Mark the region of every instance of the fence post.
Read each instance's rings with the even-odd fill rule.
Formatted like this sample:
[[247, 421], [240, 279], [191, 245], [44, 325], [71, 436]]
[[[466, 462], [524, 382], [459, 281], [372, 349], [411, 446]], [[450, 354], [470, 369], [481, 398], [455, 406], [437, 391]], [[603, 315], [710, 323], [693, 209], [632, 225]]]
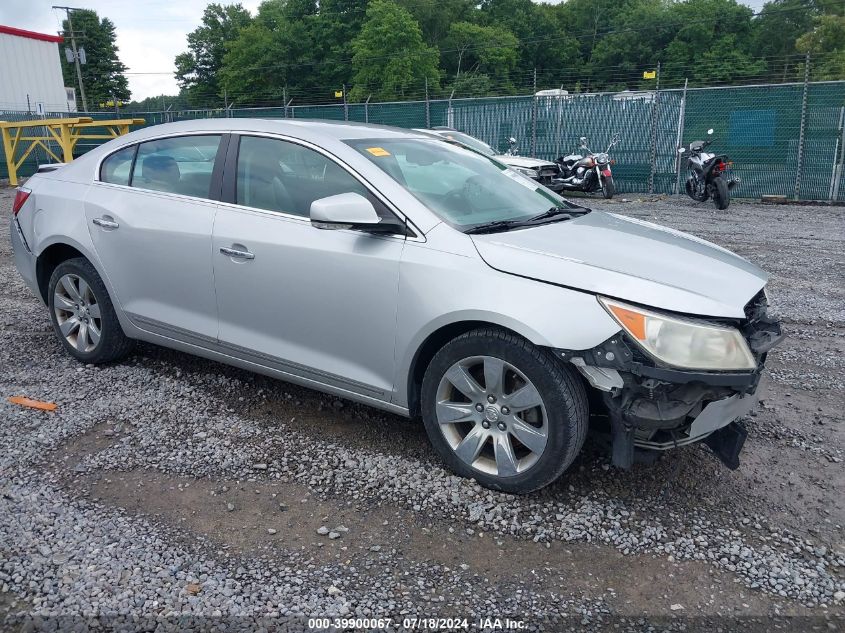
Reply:
[[676, 178], [674, 190], [675, 195], [679, 195], [679, 185], [682, 160], [682, 155], [676, 150], [680, 149], [683, 138], [683, 130], [685, 122], [685, 111], [688, 81], [686, 77], [685, 80], [679, 112], [678, 128], [676, 138], [675, 154], [676, 166]]
[[293, 98], [291, 98], [287, 103], [285, 107], [287, 112], [288, 109], [290, 109], [290, 118], [295, 118], [295, 112], [291, 104], [293, 100]]
[[793, 193], [793, 199], [799, 199], [800, 193], [800, 189], [804, 158], [805, 131], [806, 126], [809, 80], [810, 54], [808, 51], [805, 58], [805, 67], [802, 100], [800, 126], [798, 144], [797, 165], [795, 181]]
[[447, 127], [454, 128], [454, 114], [452, 106], [452, 101], [455, 91], [453, 87], [448, 100], [447, 113], [447, 124], [446, 122]]
[[832, 204], [838, 198], [840, 182], [842, 175], [843, 160], [845, 160], [845, 107], [841, 107], [840, 112], [838, 134], [832, 172], [832, 178], [829, 197]]
[[431, 127], [430, 102], [429, 97], [428, 80], [426, 76], [425, 81], [425, 108], [426, 128], [430, 129]]
[[345, 84], [343, 84], [343, 98], [344, 116], [344, 120], [347, 121], [349, 120], [348, 112], [347, 89]]
[[283, 88], [283, 94], [284, 114], [284, 118], [287, 118], [287, 93], [286, 84]]
[[662, 63], [658, 62], [656, 72], [656, 80], [655, 93], [652, 107], [651, 128], [650, 157], [650, 171], [648, 183], [648, 194], [654, 194], [654, 179], [656, 170], [657, 134], [658, 107], [661, 64]]
[[532, 109], [531, 132], [531, 156], [536, 156], [537, 134], [537, 70], [535, 66], [533, 73]]
[[368, 114], [368, 107], [371, 97], [371, 93], [367, 98], [364, 105], [364, 113], [365, 123], [369, 123]]

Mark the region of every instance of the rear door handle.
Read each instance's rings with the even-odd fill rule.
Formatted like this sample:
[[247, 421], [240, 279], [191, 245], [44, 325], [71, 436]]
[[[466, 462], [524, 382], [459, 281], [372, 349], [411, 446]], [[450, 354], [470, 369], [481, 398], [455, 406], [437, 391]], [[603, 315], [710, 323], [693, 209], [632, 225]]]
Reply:
[[102, 228], [115, 229], [119, 227], [119, 223], [112, 220], [104, 217], [94, 218], [92, 221], [93, 224], [102, 227]]
[[255, 256], [252, 252], [226, 247], [222, 247], [218, 250], [223, 254], [233, 258], [248, 260], [251, 260], [255, 258]]

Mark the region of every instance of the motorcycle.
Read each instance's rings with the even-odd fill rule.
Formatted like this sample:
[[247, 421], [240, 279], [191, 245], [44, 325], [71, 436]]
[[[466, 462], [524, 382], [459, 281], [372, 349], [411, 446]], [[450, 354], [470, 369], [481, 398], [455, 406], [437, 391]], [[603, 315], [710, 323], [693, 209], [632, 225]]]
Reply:
[[[685, 189], [688, 196], [694, 200], [701, 202], [711, 199], [719, 210], [727, 209], [730, 202], [730, 193], [733, 188], [740, 183], [740, 178], [728, 175], [732, 163], [725, 154], [718, 155], [703, 150], [713, 143], [713, 138], [705, 141], [693, 141], [689, 146], [689, 150], [682, 147], [678, 150], [681, 155], [689, 151], [687, 162], [689, 175], [685, 183]], [[708, 136], [712, 136], [713, 128], [707, 131]]]
[[586, 137], [581, 137], [579, 149], [584, 151], [557, 158], [556, 162], [560, 168], [560, 176], [554, 181], [564, 190], [576, 190], [588, 193], [601, 190], [606, 199], [611, 199], [616, 191], [610, 166], [616, 162], [609, 158], [609, 151], [620, 142], [619, 134], [614, 134], [605, 152], [594, 153], [589, 149]]
[[504, 155], [509, 156], [518, 156], [518, 147], [517, 140], [513, 137], [508, 137], [508, 149], [504, 153]]

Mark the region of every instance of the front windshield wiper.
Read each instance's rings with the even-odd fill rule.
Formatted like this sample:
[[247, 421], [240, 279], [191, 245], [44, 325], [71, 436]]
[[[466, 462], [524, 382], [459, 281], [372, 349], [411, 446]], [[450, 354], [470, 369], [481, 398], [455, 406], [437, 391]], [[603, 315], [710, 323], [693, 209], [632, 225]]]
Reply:
[[498, 220], [476, 225], [464, 231], [465, 234], [477, 234], [493, 232], [519, 226], [523, 226], [525, 221], [521, 220]]
[[547, 220], [563, 221], [572, 219], [573, 214], [581, 215], [591, 210], [584, 208], [578, 208], [579, 210], [561, 207], [552, 207], [546, 211], [535, 216], [526, 219], [512, 220], [501, 220], [493, 221], [477, 225], [464, 231], [467, 234], [476, 234], [487, 233], [540, 224]]
[[[527, 222], [533, 222], [558, 217], [563, 220], [567, 219], [571, 219], [571, 215], [574, 210], [561, 207], [552, 207], [544, 212], [528, 219]], [[560, 217], [565, 215], [569, 217]]]

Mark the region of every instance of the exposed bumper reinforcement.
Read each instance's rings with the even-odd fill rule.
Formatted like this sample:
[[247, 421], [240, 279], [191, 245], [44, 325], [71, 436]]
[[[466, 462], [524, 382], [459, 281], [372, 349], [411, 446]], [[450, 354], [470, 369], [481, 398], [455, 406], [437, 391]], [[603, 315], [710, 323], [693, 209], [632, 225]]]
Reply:
[[755, 394], [746, 395], [736, 394], [725, 399], [709, 403], [693, 421], [685, 437], [679, 437], [669, 441], [657, 442], [635, 439], [633, 444], [638, 448], [643, 448], [653, 450], [667, 450], [702, 440], [717, 431], [729, 425], [739, 418], [747, 414], [756, 406], [758, 399]]

